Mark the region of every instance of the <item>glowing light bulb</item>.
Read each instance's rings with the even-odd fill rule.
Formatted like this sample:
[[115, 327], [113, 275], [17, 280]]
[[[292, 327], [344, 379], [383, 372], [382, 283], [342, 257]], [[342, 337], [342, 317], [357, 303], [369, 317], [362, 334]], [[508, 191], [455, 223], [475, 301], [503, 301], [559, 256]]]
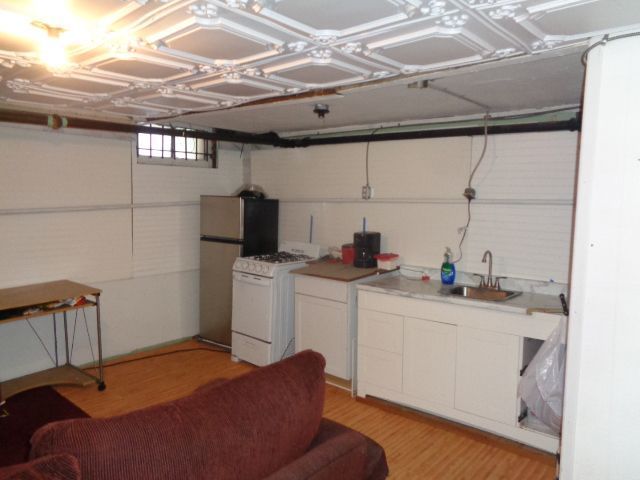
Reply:
[[69, 62], [64, 44], [59, 37], [52, 36], [48, 36], [40, 43], [40, 58], [42, 62], [52, 69], [62, 69], [67, 66]]

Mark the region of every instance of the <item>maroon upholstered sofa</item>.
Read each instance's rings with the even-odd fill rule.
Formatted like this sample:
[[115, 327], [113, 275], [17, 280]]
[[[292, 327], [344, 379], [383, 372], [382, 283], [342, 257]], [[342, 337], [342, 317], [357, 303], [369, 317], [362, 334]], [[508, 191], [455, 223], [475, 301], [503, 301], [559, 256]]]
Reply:
[[249, 480], [262, 479], [275, 480], [384, 479], [388, 472], [384, 451], [377, 443], [357, 432], [322, 417], [325, 387], [324, 380], [324, 358], [318, 353], [305, 351], [285, 360], [230, 380], [216, 381], [201, 387], [187, 397], [120, 416], [103, 419], [74, 419], [51, 423], [40, 428], [32, 437], [31, 461], [46, 457], [56, 459], [61, 454], [70, 455], [79, 462], [80, 478], [96, 480], [186, 479]]

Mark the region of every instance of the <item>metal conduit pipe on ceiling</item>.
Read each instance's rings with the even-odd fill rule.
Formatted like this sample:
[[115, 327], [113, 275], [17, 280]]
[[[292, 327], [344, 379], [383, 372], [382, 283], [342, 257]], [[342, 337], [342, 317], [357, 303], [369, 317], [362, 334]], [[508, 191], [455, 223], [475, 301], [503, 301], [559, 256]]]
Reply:
[[[257, 134], [232, 130], [213, 128], [209, 131], [195, 130], [189, 132], [189, 136], [217, 141], [224, 141], [248, 144], [266, 145], [283, 148], [303, 148], [316, 145], [322, 145], [433, 138], [483, 135], [483, 127], [473, 126], [438, 129], [384, 133], [348, 135], [325, 137], [307, 137], [291, 139], [281, 137], [275, 132]], [[49, 114], [0, 109], [0, 122], [19, 123], [46, 126], [56, 129], [63, 128], [73, 128], [136, 134], [140, 133], [172, 135], [183, 135], [184, 129], [170, 127], [166, 128], [102, 121]], [[488, 127], [488, 133], [492, 135], [499, 134], [541, 132], [568, 130], [573, 131], [580, 130], [580, 120], [578, 115], [568, 120], [522, 123], [506, 125], [493, 125]]]

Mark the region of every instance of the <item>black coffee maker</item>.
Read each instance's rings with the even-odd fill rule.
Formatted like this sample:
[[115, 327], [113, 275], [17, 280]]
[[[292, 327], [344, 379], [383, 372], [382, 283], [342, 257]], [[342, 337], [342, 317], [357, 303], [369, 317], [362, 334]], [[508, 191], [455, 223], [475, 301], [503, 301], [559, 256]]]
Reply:
[[374, 256], [380, 252], [380, 248], [381, 234], [378, 232], [359, 231], [359, 232], [354, 233], [354, 259], [353, 266], [361, 268], [369, 268], [377, 266], [377, 261]]

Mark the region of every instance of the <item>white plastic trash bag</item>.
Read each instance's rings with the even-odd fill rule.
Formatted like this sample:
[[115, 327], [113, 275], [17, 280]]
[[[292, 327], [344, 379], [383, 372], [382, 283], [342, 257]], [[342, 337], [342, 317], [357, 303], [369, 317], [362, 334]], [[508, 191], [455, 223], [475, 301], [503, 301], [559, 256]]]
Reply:
[[532, 414], [555, 432], [559, 434], [562, 418], [566, 347], [566, 317], [562, 316], [558, 326], [544, 343], [531, 361], [520, 380], [518, 392]]

